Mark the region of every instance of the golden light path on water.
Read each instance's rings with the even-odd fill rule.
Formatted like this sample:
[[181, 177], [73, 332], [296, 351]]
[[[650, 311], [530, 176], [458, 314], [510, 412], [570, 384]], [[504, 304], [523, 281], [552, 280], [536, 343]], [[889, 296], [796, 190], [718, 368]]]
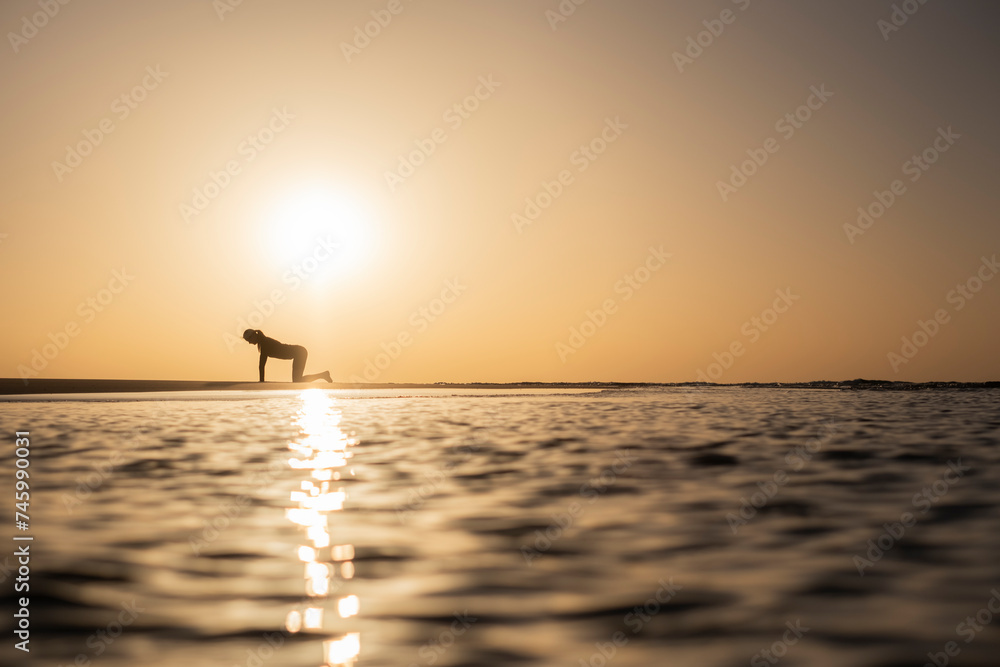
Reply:
[[[300, 394], [301, 405], [295, 421], [301, 430], [301, 437], [287, 445], [293, 454], [287, 461], [292, 469], [308, 472], [299, 489], [291, 492], [290, 500], [293, 504], [286, 509], [286, 518], [304, 529], [306, 543], [298, 546], [296, 556], [303, 563], [306, 595], [311, 602], [303, 608], [289, 611], [286, 618], [286, 630], [291, 633], [306, 631], [323, 635], [332, 624], [324, 616], [325, 602], [344, 580], [351, 580], [354, 575], [354, 546], [349, 544], [333, 544], [328, 523], [328, 514], [343, 510], [347, 495], [340, 483], [345, 474], [353, 477], [354, 473], [349, 464], [352, 454], [349, 447], [357, 443], [340, 428], [341, 414], [334, 399], [319, 389], [307, 389]], [[332, 635], [323, 644], [324, 665], [331, 667], [353, 667], [360, 653], [360, 632]], [[354, 594], [336, 600], [336, 613], [343, 620], [359, 614], [360, 601]]]

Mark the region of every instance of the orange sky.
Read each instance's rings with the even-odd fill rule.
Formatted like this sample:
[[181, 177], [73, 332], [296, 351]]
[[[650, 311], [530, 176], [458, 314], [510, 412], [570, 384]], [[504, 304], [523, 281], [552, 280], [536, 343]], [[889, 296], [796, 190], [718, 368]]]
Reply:
[[[997, 162], [996, 9], [988, 3], [926, 3], [910, 15], [893, 13], [893, 2], [746, 0], [703, 2], [418, 1], [169, 2], [9, 0], [0, 7], [6, 51], [0, 60], [4, 99], [0, 273], [5, 287], [0, 376], [255, 380], [256, 350], [236, 337], [249, 322], [277, 339], [309, 348], [308, 373], [329, 369], [337, 381], [800, 381], [820, 379], [985, 380], [1000, 377], [996, 335], [1000, 310]], [[268, 379], [289, 380], [289, 363], [271, 361]]]

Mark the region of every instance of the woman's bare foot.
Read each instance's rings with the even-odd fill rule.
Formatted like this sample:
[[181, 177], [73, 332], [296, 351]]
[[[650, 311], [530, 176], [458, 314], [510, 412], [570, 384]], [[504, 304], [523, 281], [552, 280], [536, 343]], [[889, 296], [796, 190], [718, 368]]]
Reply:
[[329, 371], [325, 371], [322, 373], [323, 379], [324, 379], [328, 382], [332, 383], [332, 379], [330, 374]]

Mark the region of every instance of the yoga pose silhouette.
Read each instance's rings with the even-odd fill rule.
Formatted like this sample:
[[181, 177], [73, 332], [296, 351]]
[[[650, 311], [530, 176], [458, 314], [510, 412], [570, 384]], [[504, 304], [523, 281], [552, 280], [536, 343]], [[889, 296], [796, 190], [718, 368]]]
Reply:
[[260, 352], [259, 371], [259, 382], [265, 382], [265, 365], [268, 357], [293, 361], [292, 368], [292, 382], [310, 382], [321, 379], [332, 382], [329, 371], [308, 375], [303, 374], [308, 353], [305, 347], [298, 345], [287, 345], [264, 335], [261, 330], [248, 329], [243, 332], [243, 337], [247, 342], [257, 345]]

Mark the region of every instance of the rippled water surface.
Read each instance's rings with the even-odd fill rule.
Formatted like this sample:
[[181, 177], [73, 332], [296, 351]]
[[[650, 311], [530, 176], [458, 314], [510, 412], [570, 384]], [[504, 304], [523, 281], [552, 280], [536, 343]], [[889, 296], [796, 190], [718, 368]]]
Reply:
[[[14, 475], [13, 431], [31, 431], [31, 537], [31, 664], [104, 666], [541, 665], [693, 666], [782, 665], [885, 667], [925, 664], [929, 652], [958, 666], [1000, 665], [1000, 599], [1000, 392], [995, 390], [887, 392], [716, 388], [618, 390], [572, 393], [336, 392], [157, 395], [143, 400], [52, 400], [0, 402], [0, 421], [11, 442], [2, 449], [3, 488], [10, 489]], [[12, 547], [2, 551], [4, 609], [13, 609]], [[18, 658], [5, 612], [4, 664]], [[1, 509], [8, 534], [15, 533], [12, 501]]]

